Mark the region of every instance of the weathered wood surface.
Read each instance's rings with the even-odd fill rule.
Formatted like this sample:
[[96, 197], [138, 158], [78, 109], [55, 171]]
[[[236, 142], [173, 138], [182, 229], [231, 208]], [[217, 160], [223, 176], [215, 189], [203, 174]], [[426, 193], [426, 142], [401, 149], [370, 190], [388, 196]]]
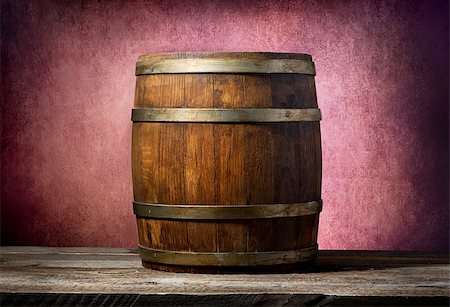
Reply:
[[98, 293], [155, 294], [215, 295], [222, 294], [300, 294], [333, 296], [420, 297], [450, 297], [449, 266], [449, 254], [354, 251], [320, 251], [315, 266], [304, 273], [274, 274], [233, 274], [223, 275], [172, 273], [156, 271], [143, 268], [136, 249], [80, 248], [8, 247], [0, 247], [0, 292], [13, 292]]

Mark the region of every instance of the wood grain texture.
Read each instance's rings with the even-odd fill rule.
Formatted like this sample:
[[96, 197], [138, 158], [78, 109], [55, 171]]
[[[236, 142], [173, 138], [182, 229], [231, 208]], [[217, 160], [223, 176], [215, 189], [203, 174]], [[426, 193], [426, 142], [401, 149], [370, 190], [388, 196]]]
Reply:
[[[186, 124], [186, 152], [184, 168], [185, 168], [186, 194], [186, 204], [215, 204], [215, 196], [216, 190], [215, 179], [214, 124], [204, 124], [198, 125]], [[209, 107], [213, 107], [213, 76], [209, 74], [195, 74], [186, 76], [185, 98], [187, 107], [192, 108]], [[215, 252], [217, 249], [217, 226], [215, 222], [211, 221], [188, 221], [188, 243], [190, 252]], [[196, 270], [191, 268], [188, 271]]]
[[0, 247], [0, 292], [69, 293], [142, 294], [184, 294], [196, 295], [229, 294], [287, 294], [315, 294], [336, 296], [405, 297], [450, 297], [450, 282], [448, 278], [450, 272], [449, 255], [417, 252], [345, 251], [320, 251], [314, 265], [304, 268], [301, 272], [285, 274], [176, 274], [142, 268], [140, 259], [136, 249], [103, 248], [74, 248], [18, 247]]
[[[209, 205], [235, 205], [286, 204], [321, 200], [321, 155], [319, 122], [261, 123], [165, 123], [135, 122], [133, 126], [133, 181], [135, 201], [146, 203]], [[314, 76], [297, 74], [157, 74], [137, 76], [135, 108], [197, 108], [240, 109], [244, 108], [315, 109], [317, 105]], [[315, 246], [317, 242], [318, 213], [307, 216], [245, 220], [189, 221], [137, 218], [139, 241], [142, 246], [164, 250], [198, 252], [246, 252], [295, 250]], [[170, 53], [144, 56], [139, 60], [196, 59], [296, 59], [311, 60], [310, 56], [299, 54], [244, 53]], [[145, 266], [160, 269], [187, 272], [191, 272], [193, 268], [157, 264], [144, 261]]]
[[[216, 125], [214, 129], [216, 166], [216, 203], [222, 205], [243, 204], [247, 204], [247, 184], [245, 180], [245, 151], [241, 148], [245, 138], [243, 125], [227, 125]], [[243, 75], [214, 75], [214, 108], [221, 108], [246, 107], [243, 97], [243, 91], [241, 86], [243, 82]], [[218, 223], [218, 252], [243, 252], [247, 250], [247, 240], [248, 222], [237, 220], [235, 221], [224, 221]]]

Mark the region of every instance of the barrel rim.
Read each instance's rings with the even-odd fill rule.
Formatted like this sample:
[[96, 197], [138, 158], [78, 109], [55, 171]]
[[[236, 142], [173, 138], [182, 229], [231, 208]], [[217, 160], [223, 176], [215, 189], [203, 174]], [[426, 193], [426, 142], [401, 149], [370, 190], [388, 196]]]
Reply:
[[259, 52], [250, 52], [252, 51], [239, 52], [233, 51], [229, 52], [225, 51], [213, 52], [193, 52], [190, 51], [186, 52], [172, 52], [152, 53], [139, 55], [137, 62], [148, 61], [156, 61], [170, 59], [195, 59], [199, 58], [206, 59], [219, 59], [223, 58], [228, 59], [296, 59], [301, 60], [312, 61], [312, 57], [311, 54], [305, 53], [279, 52], [269, 52], [265, 51]]

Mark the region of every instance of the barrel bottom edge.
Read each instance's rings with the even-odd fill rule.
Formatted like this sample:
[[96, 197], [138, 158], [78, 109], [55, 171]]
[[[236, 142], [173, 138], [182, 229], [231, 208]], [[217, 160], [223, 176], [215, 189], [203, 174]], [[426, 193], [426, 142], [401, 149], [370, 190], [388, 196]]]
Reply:
[[315, 254], [309, 259], [287, 264], [266, 265], [244, 266], [188, 266], [164, 264], [142, 260], [143, 267], [154, 270], [179, 273], [216, 274], [228, 274], [251, 273], [257, 274], [262, 273], [282, 274], [285, 273], [305, 273], [314, 271], [315, 265], [315, 261], [317, 254]]

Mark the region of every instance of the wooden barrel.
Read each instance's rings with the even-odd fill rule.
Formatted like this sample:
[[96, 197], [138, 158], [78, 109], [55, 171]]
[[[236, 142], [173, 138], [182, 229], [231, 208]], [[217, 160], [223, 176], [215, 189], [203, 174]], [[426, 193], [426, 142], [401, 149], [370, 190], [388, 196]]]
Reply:
[[136, 68], [137, 81], [134, 108], [132, 112], [132, 167], [134, 198], [134, 211], [137, 217], [140, 254], [145, 267], [170, 271], [191, 272], [257, 269], [278, 269], [313, 260], [317, 252], [317, 236], [319, 216], [322, 207], [321, 194], [321, 164], [320, 113], [317, 104], [314, 76], [315, 71], [311, 56], [306, 54], [274, 53], [221, 52], [217, 53], [175, 53], [153, 54], [140, 56]]

